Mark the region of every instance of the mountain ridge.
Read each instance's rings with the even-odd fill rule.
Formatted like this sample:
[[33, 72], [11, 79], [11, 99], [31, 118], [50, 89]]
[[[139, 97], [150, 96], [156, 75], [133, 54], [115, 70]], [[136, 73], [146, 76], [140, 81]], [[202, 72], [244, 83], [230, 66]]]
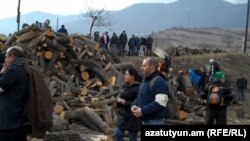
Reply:
[[[102, 32], [107, 31], [120, 33], [121, 31], [126, 30], [128, 34], [137, 34], [141, 33], [148, 34], [169, 28], [176, 27], [208, 27], [231, 28], [244, 28], [245, 26], [246, 9], [247, 5], [245, 4], [234, 4], [220, 0], [180, 0], [175, 2], [169, 3], [140, 3], [132, 5], [119, 11], [110, 11], [111, 15], [116, 23], [110, 29], [102, 28], [98, 28], [94, 27], [93, 31], [98, 31]], [[26, 23], [30, 24], [36, 21], [44, 22], [46, 19], [50, 19], [52, 28], [57, 31], [57, 19], [58, 21], [58, 27], [63, 23], [71, 34], [75, 33], [84, 34], [88, 33], [91, 21], [87, 18], [83, 18], [80, 14], [67, 16], [49, 14], [47, 13], [37, 11], [23, 15], [22, 14], [21, 20], [21, 24]], [[0, 33], [8, 34], [16, 31], [16, 18], [14, 17], [0, 20], [0, 27], [5, 27], [0, 30]]]

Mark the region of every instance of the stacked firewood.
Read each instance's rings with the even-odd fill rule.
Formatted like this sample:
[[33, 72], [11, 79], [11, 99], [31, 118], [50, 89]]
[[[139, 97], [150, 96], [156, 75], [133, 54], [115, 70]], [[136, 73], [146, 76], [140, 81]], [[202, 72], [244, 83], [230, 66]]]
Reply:
[[129, 67], [133, 67], [131, 63], [120, 63], [118, 59], [111, 56], [109, 52], [100, 48], [98, 43], [82, 35], [66, 35], [55, 32], [49, 25], [41, 28], [33, 24], [25, 27], [9, 36], [5, 42], [5, 46], [4, 50], [8, 47], [17, 45], [23, 48], [32, 66], [34, 66], [42, 72], [47, 83], [54, 103], [53, 126], [48, 134], [45, 138], [46, 141], [51, 141], [58, 140], [59, 135], [66, 140], [72, 140], [76, 141], [85, 140], [91, 141], [92, 139], [101, 137], [104, 140], [111, 140], [110, 134], [115, 124], [116, 114], [115, 108], [113, 108], [118, 94], [123, 84], [123, 70]]
[[166, 124], [183, 125], [185, 125], [204, 124], [205, 111], [206, 107], [205, 104], [202, 104], [201, 101], [199, 94], [195, 91], [188, 76], [184, 74], [182, 81], [182, 86], [184, 90], [185, 91], [178, 91], [177, 86], [178, 88], [179, 83], [177, 81], [177, 77], [172, 78], [168, 81], [169, 87], [169, 94], [170, 98], [167, 107], [167, 109]]

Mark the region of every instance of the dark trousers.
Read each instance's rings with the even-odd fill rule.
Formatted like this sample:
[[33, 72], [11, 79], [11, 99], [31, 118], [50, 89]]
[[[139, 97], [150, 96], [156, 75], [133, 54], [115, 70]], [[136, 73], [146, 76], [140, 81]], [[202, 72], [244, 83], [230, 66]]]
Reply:
[[27, 135], [24, 129], [20, 128], [16, 129], [4, 130], [0, 130], [0, 140], [3, 141], [26, 141], [27, 139]]
[[206, 124], [209, 125], [213, 125], [215, 120], [215, 124], [218, 125], [226, 125], [227, 123], [227, 107], [225, 106], [221, 107], [212, 107], [214, 108], [208, 107], [206, 115]]

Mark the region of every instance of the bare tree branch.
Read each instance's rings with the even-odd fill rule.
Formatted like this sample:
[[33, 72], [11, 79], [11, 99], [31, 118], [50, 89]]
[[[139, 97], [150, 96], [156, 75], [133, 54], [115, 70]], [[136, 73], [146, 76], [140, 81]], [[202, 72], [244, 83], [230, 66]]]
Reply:
[[92, 30], [94, 26], [99, 27], [104, 27], [110, 29], [110, 27], [115, 23], [111, 20], [113, 19], [111, 16], [110, 12], [106, 10], [105, 9], [105, 8], [98, 10], [99, 9], [94, 9], [92, 5], [90, 4], [94, 2], [92, 2], [89, 0], [88, 1], [88, 2], [85, 0], [85, 3], [86, 13], [83, 13], [82, 16], [84, 17], [91, 18], [90, 32], [89, 33], [91, 39], [92, 34]]

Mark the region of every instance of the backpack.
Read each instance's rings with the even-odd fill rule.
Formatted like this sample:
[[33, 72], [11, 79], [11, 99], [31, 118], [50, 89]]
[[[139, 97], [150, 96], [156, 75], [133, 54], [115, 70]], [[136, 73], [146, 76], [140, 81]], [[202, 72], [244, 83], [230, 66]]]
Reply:
[[155, 82], [159, 77], [160, 77], [162, 76], [157, 76], [153, 78], [150, 80], [150, 89], [152, 93], [152, 89]]
[[224, 97], [222, 95], [222, 88], [216, 85], [211, 85], [209, 88], [208, 103], [211, 105], [218, 106], [222, 106], [224, 103]]
[[[176, 102], [174, 96], [171, 95], [173, 94], [169, 92], [171, 91], [169, 88], [171, 87], [168, 87], [168, 101], [166, 108], [165, 107], [166, 113], [165, 118], [172, 119], [178, 119], [177, 109], [178, 109], [176, 105]], [[155, 77], [154, 78], [150, 80], [150, 89], [152, 92], [152, 88], [156, 80], [160, 77], [162, 76], [157, 76]], [[168, 85], [167, 82], [166, 80], [166, 85]]]

